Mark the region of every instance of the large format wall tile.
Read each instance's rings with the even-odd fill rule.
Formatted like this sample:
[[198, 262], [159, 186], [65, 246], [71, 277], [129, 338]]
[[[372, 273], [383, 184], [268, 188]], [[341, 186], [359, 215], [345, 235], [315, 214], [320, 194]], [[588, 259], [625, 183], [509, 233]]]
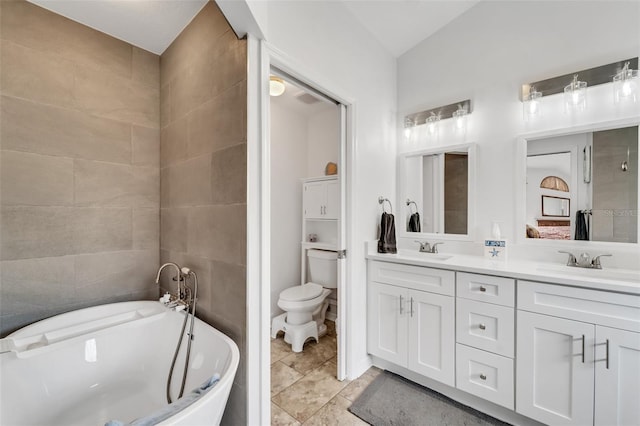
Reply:
[[22, 151], [43, 154], [115, 162], [128, 164], [131, 160], [131, 128], [130, 124], [92, 116], [82, 111], [46, 105], [2, 95], [0, 102], [1, 106], [0, 123], [0, 138], [3, 149]]
[[235, 264], [245, 265], [246, 259], [246, 205], [211, 205], [209, 206], [200, 206], [189, 209], [188, 226], [188, 245], [191, 253], [214, 260]]
[[128, 77], [131, 71], [131, 56], [132, 46], [122, 41], [99, 32], [35, 5], [26, 1], [3, 1], [0, 31], [0, 38], [14, 42], [38, 51], [53, 53], [73, 62], [89, 65], [97, 69], [107, 70], [113, 73]]
[[1, 54], [2, 72], [0, 79], [3, 94], [5, 94], [49, 104], [68, 107], [74, 107], [74, 71], [75, 65], [70, 61], [61, 57], [21, 46], [14, 43], [1, 40]]
[[192, 157], [226, 148], [246, 141], [246, 83], [240, 83], [225, 91], [221, 94], [192, 111], [188, 116], [189, 123], [188, 146], [188, 155]]
[[0, 193], [2, 205], [23, 205], [58, 206], [73, 205], [73, 159], [49, 156], [11, 151], [2, 151], [0, 169], [1, 175], [0, 179], [1, 187]]
[[247, 153], [246, 148], [246, 144], [241, 144], [212, 154], [211, 159], [211, 178], [212, 202], [217, 204], [240, 203], [246, 203], [246, 159]]
[[171, 166], [163, 169], [163, 176], [167, 179], [162, 183], [165, 187], [163, 206], [169, 207], [203, 205], [210, 204], [212, 199], [211, 188], [211, 160], [209, 155], [204, 155]]
[[157, 183], [159, 179], [159, 169], [151, 167], [133, 166], [84, 160], [75, 160], [75, 204], [81, 206], [120, 206], [153, 207], [159, 205], [159, 195]]
[[187, 232], [188, 208], [162, 208], [160, 211], [160, 226], [161, 230], [160, 237], [160, 246], [162, 249], [183, 252], [187, 252]]
[[159, 213], [160, 191], [159, 161], [160, 141], [159, 57], [27, 2], [20, 1], [0, 1], [0, 40], [2, 47], [0, 65], [0, 193], [2, 237], [0, 241], [0, 337], [28, 323], [60, 313], [97, 304], [141, 298], [156, 298], [158, 288], [154, 281], [159, 259]]

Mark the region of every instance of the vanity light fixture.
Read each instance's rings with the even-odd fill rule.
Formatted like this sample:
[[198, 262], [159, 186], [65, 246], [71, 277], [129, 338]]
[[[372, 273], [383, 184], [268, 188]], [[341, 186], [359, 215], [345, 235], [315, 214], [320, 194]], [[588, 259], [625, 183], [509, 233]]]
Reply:
[[471, 101], [469, 99], [459, 102], [422, 111], [405, 116], [404, 121], [405, 136], [408, 138], [411, 133], [411, 128], [422, 125], [426, 125], [426, 134], [429, 136], [434, 136], [438, 134], [441, 120], [452, 118], [454, 119], [454, 129], [457, 131], [466, 132], [467, 123], [469, 114], [472, 112]]
[[630, 69], [630, 62], [627, 61], [621, 71], [613, 77], [614, 89], [614, 101], [617, 103], [624, 101], [628, 101], [634, 103], [636, 102], [638, 95], [638, 90], [640, 86], [638, 70]]
[[565, 110], [568, 112], [573, 112], [584, 111], [586, 108], [586, 95], [587, 81], [578, 81], [578, 74], [575, 74], [571, 83], [564, 87]]
[[269, 88], [269, 92], [270, 96], [275, 96], [273, 97], [281, 96], [285, 91], [285, 87], [284, 80], [281, 78], [272, 75], [271, 77], [270, 75]]
[[467, 111], [462, 105], [458, 105], [458, 109], [454, 112], [453, 112], [452, 116], [454, 120], [454, 126], [456, 131], [460, 133], [466, 133], [467, 123]]
[[525, 120], [528, 121], [534, 119], [542, 114], [542, 93], [538, 91], [532, 86], [530, 89], [528, 94], [524, 97], [523, 102], [523, 115]]
[[431, 111], [431, 115], [426, 119], [427, 129], [429, 135], [433, 136], [437, 135], [438, 129], [438, 124], [441, 118], [439, 114], [437, 115]]
[[413, 120], [407, 116], [406, 118], [405, 116], [404, 127], [404, 132], [405, 138], [409, 139], [411, 137], [412, 131], [412, 127], [415, 125]]
[[587, 89], [602, 84], [611, 83], [613, 76], [615, 102], [627, 101], [636, 102], [640, 94], [640, 79], [638, 75], [638, 57], [624, 60], [559, 76], [537, 81], [522, 85], [520, 97], [523, 103], [523, 120], [529, 120], [541, 113], [542, 98], [547, 96], [564, 93], [564, 101], [565, 111], [570, 112], [581, 111], [587, 108]]

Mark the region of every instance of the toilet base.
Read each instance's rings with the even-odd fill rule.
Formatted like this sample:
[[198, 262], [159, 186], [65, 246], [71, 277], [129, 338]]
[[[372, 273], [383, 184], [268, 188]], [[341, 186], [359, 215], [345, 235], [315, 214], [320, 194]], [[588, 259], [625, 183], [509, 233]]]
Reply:
[[297, 353], [302, 351], [305, 342], [310, 338], [314, 338], [318, 342], [320, 337], [326, 334], [327, 328], [325, 324], [321, 324], [320, 326], [313, 320], [307, 323], [299, 325], [294, 325], [286, 323], [286, 313], [273, 317], [271, 329], [271, 337], [276, 338], [279, 331], [285, 331], [284, 341], [292, 345], [292, 351]]

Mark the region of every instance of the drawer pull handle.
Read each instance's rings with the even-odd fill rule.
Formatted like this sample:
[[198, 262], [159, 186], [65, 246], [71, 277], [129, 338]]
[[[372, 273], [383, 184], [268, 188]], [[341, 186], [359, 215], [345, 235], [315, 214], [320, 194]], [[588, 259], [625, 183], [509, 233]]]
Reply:
[[486, 287], [482, 286], [479, 287], [480, 292], [486, 292]]
[[484, 330], [486, 329], [486, 325], [481, 323], [478, 327], [480, 328], [478, 329]]
[[609, 369], [609, 339], [606, 339], [606, 369]]
[[487, 376], [485, 374], [481, 373], [479, 377], [480, 377], [481, 380], [486, 380], [487, 378]]
[[582, 354], [581, 359], [582, 357], [582, 362], [584, 365], [585, 361], [585, 335], [582, 335]]

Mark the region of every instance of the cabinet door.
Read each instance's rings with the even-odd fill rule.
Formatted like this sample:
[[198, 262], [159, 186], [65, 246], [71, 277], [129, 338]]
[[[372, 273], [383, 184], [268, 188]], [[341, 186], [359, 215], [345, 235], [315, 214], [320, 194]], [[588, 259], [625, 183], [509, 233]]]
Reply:
[[627, 331], [600, 326], [596, 326], [595, 393], [595, 425], [640, 425], [640, 333]]
[[326, 181], [326, 203], [324, 211], [324, 217], [327, 219], [336, 219], [339, 217], [340, 209], [340, 186], [337, 180], [333, 181]]
[[303, 202], [304, 206], [304, 218], [324, 218], [324, 210], [326, 198], [326, 183], [322, 181], [320, 182], [309, 182], [304, 184]]
[[368, 286], [368, 345], [369, 353], [406, 368], [407, 362], [407, 320], [408, 316], [406, 310], [406, 289], [375, 282], [370, 282]]
[[593, 369], [593, 347], [595, 326], [591, 324], [521, 311], [518, 311], [517, 334], [516, 403], [516, 412], [547, 424], [560, 425], [593, 425], [594, 374]]
[[455, 314], [454, 297], [413, 290], [408, 290], [409, 304], [408, 308], [409, 320], [408, 347], [408, 368], [418, 373], [454, 387], [455, 373], [455, 333], [454, 322]]

